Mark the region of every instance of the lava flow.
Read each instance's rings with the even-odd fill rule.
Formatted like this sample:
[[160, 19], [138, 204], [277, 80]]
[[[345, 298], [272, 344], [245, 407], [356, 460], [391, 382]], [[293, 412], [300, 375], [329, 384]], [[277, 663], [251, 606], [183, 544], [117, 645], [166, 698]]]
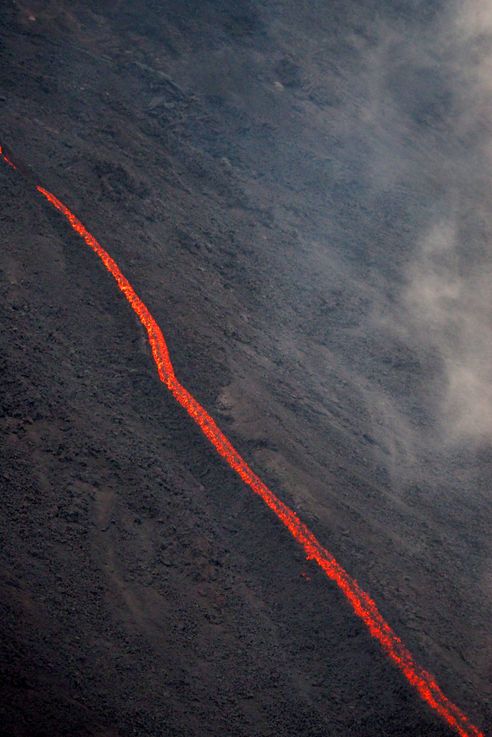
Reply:
[[[372, 636], [378, 640], [383, 650], [422, 698], [444, 721], [462, 737], [485, 737], [460, 709], [446, 697], [432, 675], [416, 663], [413, 656], [383, 617], [372, 599], [322, 545], [292, 509], [280, 500], [252, 470], [206, 411], [178, 380], [175, 374], [164, 336], [158, 324], [113, 259], [66, 205], [44, 187], [35, 185], [38, 192], [55, 208], [64, 215], [72, 228], [98, 256], [135, 312], [146, 331], [159, 377], [233, 471], [252, 489], [274, 513], [304, 550], [307, 559], [315, 561], [329, 579], [337, 585], [347, 599], [356, 615], [363, 621]], [[15, 165], [0, 145], [0, 156], [15, 170]]]

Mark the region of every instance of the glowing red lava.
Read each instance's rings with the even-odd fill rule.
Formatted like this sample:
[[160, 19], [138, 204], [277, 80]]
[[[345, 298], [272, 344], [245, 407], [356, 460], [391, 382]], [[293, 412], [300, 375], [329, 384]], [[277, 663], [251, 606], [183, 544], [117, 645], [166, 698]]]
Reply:
[[3, 159], [12, 169], [16, 170], [17, 168], [15, 165], [4, 150], [0, 144], [0, 155]]
[[[460, 709], [446, 697], [431, 674], [416, 663], [412, 655], [384, 618], [371, 598], [336, 560], [292, 510], [277, 497], [252, 470], [205, 410], [178, 380], [175, 374], [166, 343], [161, 329], [114, 260], [71, 211], [68, 207], [42, 186], [36, 185], [37, 191], [65, 216], [71, 226], [97, 255], [111, 275], [137, 315], [147, 333], [150, 346], [160, 379], [200, 428], [203, 433], [230, 467], [274, 513], [304, 550], [307, 559], [315, 561], [329, 579], [333, 581], [343, 593], [357, 616], [364, 622], [372, 636], [378, 640], [384, 651], [426, 703], [452, 728], [462, 737], [486, 737]], [[0, 154], [11, 167], [16, 168], [0, 146]]]

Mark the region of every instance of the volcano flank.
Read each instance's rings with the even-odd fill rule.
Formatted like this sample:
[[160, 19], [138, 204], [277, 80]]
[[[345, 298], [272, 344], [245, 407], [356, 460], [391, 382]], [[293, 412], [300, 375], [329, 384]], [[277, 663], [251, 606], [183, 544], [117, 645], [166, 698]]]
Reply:
[[116, 0], [106, 3], [6, 2], [0, 10], [2, 377], [1, 725], [8, 737], [243, 735], [480, 737], [490, 724], [490, 511], [492, 376], [489, 278], [491, 274], [490, 134], [481, 105], [486, 90], [487, 38], [492, 39], [492, 7], [419, 3], [163, 2]]

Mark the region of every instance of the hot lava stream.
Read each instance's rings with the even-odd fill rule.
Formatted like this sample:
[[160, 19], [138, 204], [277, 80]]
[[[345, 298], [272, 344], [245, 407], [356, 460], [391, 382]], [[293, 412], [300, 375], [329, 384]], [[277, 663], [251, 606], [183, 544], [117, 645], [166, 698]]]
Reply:
[[[159, 378], [179, 403], [200, 428], [202, 432], [229, 466], [273, 512], [303, 549], [307, 559], [315, 561], [328, 578], [334, 582], [342, 592], [356, 614], [364, 623], [373, 637], [378, 640], [383, 650], [425, 702], [453, 729], [462, 737], [485, 737], [484, 733], [472, 724], [466, 715], [443, 693], [432, 674], [419, 665], [401, 640], [382, 616], [373, 600], [337, 561], [300, 519], [294, 511], [279, 499], [253, 471], [223, 433], [209, 414], [177, 379], [162, 330], [115, 261], [66, 205], [53, 194], [42, 186], [35, 184], [36, 190], [66, 218], [72, 228], [100, 259], [133, 309], [146, 331]], [[0, 155], [13, 170], [18, 169], [7, 152], [0, 145]]]

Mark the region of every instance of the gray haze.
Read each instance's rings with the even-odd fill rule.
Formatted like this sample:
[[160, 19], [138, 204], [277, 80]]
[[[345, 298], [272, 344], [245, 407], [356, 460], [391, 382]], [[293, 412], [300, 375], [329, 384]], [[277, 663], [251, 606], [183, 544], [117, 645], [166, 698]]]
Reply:
[[408, 347], [427, 370], [428, 383], [418, 386], [415, 398], [428, 422], [415, 424], [391, 392], [367, 388], [366, 400], [380, 418], [379, 431], [397, 462], [415, 463], [419, 445], [441, 449], [458, 444], [489, 445], [492, 435], [492, 201], [492, 2], [471, 0], [447, 6], [426, 25], [416, 29], [384, 22], [376, 23], [376, 42], [365, 55], [366, 71], [362, 84], [369, 92], [362, 118], [375, 137], [371, 157], [371, 185], [375, 193], [418, 183], [428, 200], [417, 202], [410, 212], [412, 236], [408, 245], [408, 254], [400, 268], [398, 285], [389, 296], [387, 283], [374, 296], [369, 330], [384, 330]]
[[451, 98], [449, 121], [458, 146], [468, 141], [473, 146], [468, 160], [459, 149], [449, 180], [443, 182], [442, 213], [425, 230], [417, 246], [414, 260], [407, 269], [405, 289], [402, 298], [403, 313], [402, 324], [432, 348], [441, 359], [444, 389], [441, 405], [441, 429], [450, 440], [463, 438], [489, 442], [492, 436], [492, 336], [491, 189], [492, 119], [492, 3], [479, 0], [459, 3], [444, 19], [435, 36], [426, 43], [425, 55], [439, 54], [436, 63], [448, 66]]

